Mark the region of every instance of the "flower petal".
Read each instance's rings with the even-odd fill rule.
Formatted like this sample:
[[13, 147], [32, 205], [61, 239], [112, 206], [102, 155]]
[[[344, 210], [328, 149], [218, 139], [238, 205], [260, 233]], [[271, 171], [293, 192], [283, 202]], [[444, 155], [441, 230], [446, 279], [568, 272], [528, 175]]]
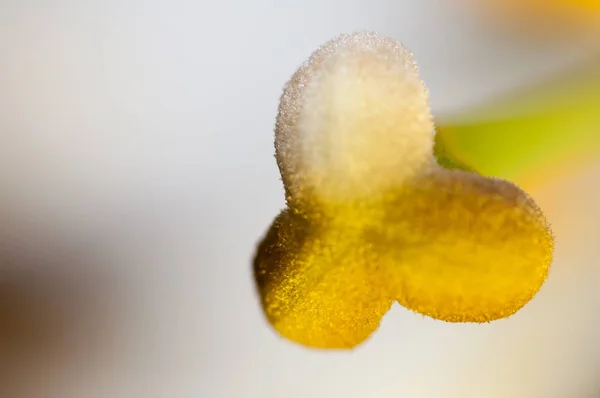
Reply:
[[369, 246], [364, 244], [363, 231], [333, 220], [316, 224], [286, 210], [279, 215], [259, 247], [254, 263], [254, 271], [264, 310], [269, 321], [276, 330], [288, 339], [310, 347], [323, 348], [351, 348], [363, 342], [378, 328], [381, 318], [391, 307], [392, 299], [385, 296], [383, 289], [377, 285], [375, 256]]
[[383, 238], [375, 245], [383, 255], [387, 255], [387, 263], [381, 282], [386, 284], [400, 304], [423, 315], [450, 322], [487, 322], [512, 315], [532, 299], [546, 279], [552, 258], [553, 236], [543, 214], [527, 194], [511, 183], [501, 180], [485, 178], [469, 172], [441, 170], [426, 177], [387, 207], [387, 223], [382, 225], [378, 235]]

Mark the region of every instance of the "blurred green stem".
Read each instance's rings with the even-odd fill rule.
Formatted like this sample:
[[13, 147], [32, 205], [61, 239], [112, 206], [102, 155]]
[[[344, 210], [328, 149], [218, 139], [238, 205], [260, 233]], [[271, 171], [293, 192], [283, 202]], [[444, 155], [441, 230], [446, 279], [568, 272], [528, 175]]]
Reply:
[[522, 175], [584, 159], [600, 151], [600, 56], [580, 70], [575, 70], [512, 98], [496, 102], [450, 121], [439, 123], [436, 137], [435, 152], [439, 162], [446, 167], [476, 171], [483, 175], [518, 180]]

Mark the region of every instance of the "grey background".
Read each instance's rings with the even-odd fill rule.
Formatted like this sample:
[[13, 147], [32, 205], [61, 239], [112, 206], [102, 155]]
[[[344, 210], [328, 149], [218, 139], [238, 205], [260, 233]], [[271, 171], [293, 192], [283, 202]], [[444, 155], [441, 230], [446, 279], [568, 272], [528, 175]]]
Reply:
[[[5, 209], [19, 224], [32, 225], [66, 241], [94, 242], [102, 236], [103, 252], [112, 260], [104, 265], [119, 274], [119, 288], [126, 293], [119, 306], [124, 319], [119, 326], [120, 349], [105, 349], [102, 363], [93, 371], [72, 367], [52, 386], [41, 376], [39, 396], [52, 396], [52, 388], [77, 397], [175, 397], [230, 398], [262, 397], [427, 398], [586, 397], [596, 392], [599, 347], [596, 336], [600, 301], [593, 292], [600, 276], [589, 264], [595, 263], [595, 245], [572, 246], [557, 253], [557, 264], [566, 264], [562, 278], [550, 283], [546, 293], [511, 320], [487, 325], [452, 325], [426, 320], [395, 305], [372, 340], [353, 352], [316, 353], [285, 341], [272, 332], [263, 318], [255, 294], [249, 263], [256, 243], [285, 201], [273, 155], [273, 125], [282, 85], [317, 46], [340, 33], [368, 29], [398, 38], [415, 53], [436, 115], [462, 109], [570, 64], [583, 55], [594, 39], [530, 41], [496, 30], [476, 14], [448, 1], [421, 0], [187, 1], [53, 1], [1, 0], [0, 11], [0, 183]], [[593, 170], [539, 194], [550, 197], [583, 189]], [[558, 225], [580, 225], [579, 234], [593, 240], [595, 230], [581, 210]], [[578, 208], [593, 211], [595, 199], [579, 199]]]

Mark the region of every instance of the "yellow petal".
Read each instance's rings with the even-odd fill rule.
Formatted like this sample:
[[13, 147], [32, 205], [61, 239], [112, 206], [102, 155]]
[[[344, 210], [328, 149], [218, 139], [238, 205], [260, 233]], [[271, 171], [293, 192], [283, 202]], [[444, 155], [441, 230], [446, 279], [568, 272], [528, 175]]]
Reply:
[[275, 221], [259, 248], [254, 264], [254, 272], [265, 312], [270, 322], [277, 331], [290, 340], [312, 347], [321, 348], [351, 348], [363, 342], [378, 328], [381, 318], [390, 308], [393, 300], [385, 296], [375, 277], [377, 273], [373, 250], [364, 242], [362, 229], [339, 220], [317, 221], [283, 211]]
[[532, 299], [547, 278], [553, 250], [553, 238], [543, 214], [527, 194], [509, 182], [485, 178], [469, 172], [442, 170], [425, 177], [409, 190], [387, 206], [386, 213], [387, 222], [382, 224], [378, 236], [382, 237], [376, 246], [379, 252], [385, 254], [387, 260], [382, 282], [389, 286], [392, 295], [400, 304], [419, 313], [441, 320], [453, 322], [487, 322], [512, 315]]

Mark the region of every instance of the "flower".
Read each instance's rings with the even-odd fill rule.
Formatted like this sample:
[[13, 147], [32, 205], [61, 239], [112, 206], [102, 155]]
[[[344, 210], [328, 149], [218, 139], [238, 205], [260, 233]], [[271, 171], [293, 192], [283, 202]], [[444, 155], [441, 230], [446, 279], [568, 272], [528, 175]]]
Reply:
[[276, 219], [258, 248], [254, 263], [255, 278], [266, 318], [281, 335], [303, 345], [320, 348], [352, 348], [366, 340], [378, 327], [381, 319], [395, 301], [415, 312], [447, 322], [487, 322], [511, 316], [531, 300], [547, 278], [553, 251], [553, 236], [542, 212], [526, 193], [508, 181], [484, 177], [473, 172], [443, 168], [433, 155], [435, 131], [428, 103], [428, 92], [420, 78], [411, 53], [395, 40], [366, 31], [332, 39], [315, 52], [286, 85], [281, 100], [275, 135], [276, 156], [286, 191], [287, 207]]

